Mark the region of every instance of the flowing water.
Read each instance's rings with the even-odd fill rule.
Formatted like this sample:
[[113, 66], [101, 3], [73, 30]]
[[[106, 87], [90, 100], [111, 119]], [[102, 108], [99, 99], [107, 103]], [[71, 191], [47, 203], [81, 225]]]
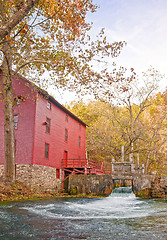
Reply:
[[115, 240], [120, 239], [120, 240], [139, 239], [146, 240], [159, 239], [163, 239], [167, 240], [167, 200], [157, 200], [153, 199], [143, 200], [135, 197], [130, 188], [131, 187], [115, 189], [109, 197], [103, 198], [79, 198], [46, 200], [23, 202], [12, 203], [4, 205], [0, 205], [0, 240], [5, 240], [44, 239], [48, 239], [52, 240], [56, 239], [60, 240], [83, 239], [94, 240], [111, 239]]

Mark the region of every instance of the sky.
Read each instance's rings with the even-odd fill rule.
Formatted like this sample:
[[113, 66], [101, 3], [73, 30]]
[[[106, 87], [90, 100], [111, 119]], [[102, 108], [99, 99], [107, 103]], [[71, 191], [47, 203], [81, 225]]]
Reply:
[[[109, 42], [120, 41], [126, 41], [127, 45], [123, 48], [119, 57], [113, 59], [113, 61], [122, 66], [129, 68], [133, 67], [139, 77], [143, 71], [144, 73], [151, 65], [162, 74], [167, 74], [167, 0], [93, 0], [93, 3], [96, 3], [101, 8], [98, 8], [96, 13], [88, 14], [87, 19], [88, 22], [93, 22], [93, 26], [91, 32], [92, 36], [98, 33], [101, 28], [105, 28], [105, 33]], [[164, 90], [167, 85], [167, 81], [165, 76], [161, 83], [161, 89]], [[62, 95], [59, 100], [62, 102], [65, 101], [65, 96]], [[74, 99], [74, 94], [68, 95], [68, 99]]]
[[[99, 31], [103, 27], [105, 28], [105, 32], [107, 36], [108, 41], [114, 42], [115, 41], [126, 41], [127, 44], [122, 51], [120, 55], [116, 60], [117, 63], [123, 66], [132, 67], [136, 70], [137, 74], [147, 70], [150, 65], [163, 74], [167, 74], [167, 0], [94, 0], [94, 4], [95, 3], [100, 6], [96, 13], [88, 16], [88, 20], [93, 22], [93, 32]], [[166, 86], [167, 84], [166, 79], [164, 79], [163, 85]]]

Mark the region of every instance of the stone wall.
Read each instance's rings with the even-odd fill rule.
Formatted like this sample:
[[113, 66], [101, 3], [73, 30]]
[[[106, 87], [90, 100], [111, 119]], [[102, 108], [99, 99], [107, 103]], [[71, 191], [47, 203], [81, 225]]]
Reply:
[[[56, 177], [56, 169], [51, 167], [36, 165], [30, 165], [26, 164], [28, 165], [16, 165], [16, 180], [23, 183], [26, 186], [30, 189], [34, 191], [43, 192], [49, 192], [47, 191], [53, 192], [57, 192], [61, 191], [61, 175], [59, 180]], [[3, 167], [1, 164], [0, 169], [0, 176], [4, 175], [3, 174]]]
[[167, 177], [161, 177], [153, 175], [135, 174], [132, 176], [128, 176], [104, 175], [70, 175], [69, 178], [69, 182], [68, 189], [69, 193], [74, 194], [88, 194], [99, 195], [108, 196], [112, 191], [115, 186], [122, 186], [131, 185], [132, 183], [132, 187], [133, 191], [137, 197], [148, 198], [167, 198]]
[[122, 175], [131, 174], [144, 174], [144, 167], [136, 167], [136, 164], [132, 162], [112, 162], [112, 174], [118, 174]]
[[163, 176], [156, 176], [154, 180], [153, 182], [152, 180], [151, 187], [151, 197], [154, 198], [167, 198], [167, 177]]
[[132, 180], [124, 179], [116, 179], [111, 175], [70, 175], [69, 177], [68, 192], [71, 194], [87, 194], [98, 195], [107, 196], [111, 193], [115, 186], [126, 186], [132, 183]]
[[133, 190], [136, 195], [136, 196], [144, 198], [167, 198], [167, 177], [163, 176], [153, 175], [135, 175], [133, 178]]
[[129, 163], [115, 162], [116, 163], [112, 163], [112, 173], [117, 173], [126, 174], [130, 174], [131, 172], [131, 164]]
[[155, 176], [151, 175], [144, 175], [138, 174], [138, 175], [136, 174], [133, 178], [133, 192], [134, 192], [136, 196], [141, 197], [149, 197], [150, 193], [151, 185], [152, 181], [154, 181]]
[[70, 175], [69, 178], [69, 182], [68, 189], [69, 193], [74, 194], [79, 194], [77, 193], [86, 194], [102, 195], [106, 196], [110, 194], [112, 192], [113, 186], [112, 176], [110, 175]]

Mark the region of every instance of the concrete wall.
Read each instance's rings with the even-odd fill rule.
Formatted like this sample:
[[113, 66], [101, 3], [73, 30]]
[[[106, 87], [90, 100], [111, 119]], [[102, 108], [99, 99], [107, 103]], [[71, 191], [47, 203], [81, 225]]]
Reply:
[[144, 168], [142, 167], [137, 167], [135, 163], [129, 162], [112, 162], [112, 174], [118, 174], [122, 175], [133, 174], [144, 174]]
[[[60, 179], [56, 178], [56, 169], [51, 167], [35, 165], [26, 165], [22, 164], [20, 165], [16, 165], [16, 180], [23, 183], [26, 186], [30, 189], [34, 191], [43, 192], [48, 192], [48, 191], [57, 193], [61, 191], [61, 177], [60, 175]], [[4, 176], [3, 175], [3, 167], [1, 164], [0, 169], [0, 177]]]
[[115, 186], [124, 186], [130, 184], [130, 182], [127, 178], [126, 180], [122, 179], [116, 179], [111, 176], [113, 175], [70, 175], [69, 177], [68, 192], [72, 194], [79, 194], [77, 193], [84, 194], [88, 194], [99, 195], [108, 196], [112, 191]]
[[133, 176], [129, 176], [103, 175], [70, 175], [69, 178], [68, 191], [72, 194], [77, 194], [79, 193], [84, 194], [88, 194], [99, 195], [108, 196], [112, 191], [115, 186], [123, 186], [130, 185], [132, 182], [132, 187], [133, 191], [137, 197], [148, 198], [167, 198], [167, 177], [163, 177], [152, 175], [134, 174]]
[[74, 194], [82, 193], [85, 194], [105, 195], [109, 195], [112, 191], [113, 187], [113, 183], [111, 175], [70, 175], [69, 178], [69, 182], [68, 189], [69, 193]]
[[146, 198], [167, 198], [167, 177], [163, 176], [153, 175], [135, 175], [133, 179], [133, 190], [136, 195], [136, 196]]

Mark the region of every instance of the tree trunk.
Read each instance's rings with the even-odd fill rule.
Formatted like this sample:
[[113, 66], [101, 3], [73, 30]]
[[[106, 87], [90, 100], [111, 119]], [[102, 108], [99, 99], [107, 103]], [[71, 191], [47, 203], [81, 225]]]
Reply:
[[13, 96], [12, 79], [11, 68], [12, 70], [11, 61], [10, 46], [6, 42], [3, 47], [4, 58], [2, 66], [3, 76], [3, 102], [4, 122], [4, 147], [5, 152], [4, 173], [4, 181], [7, 182], [13, 182], [15, 179], [15, 141], [14, 124], [13, 103]]

